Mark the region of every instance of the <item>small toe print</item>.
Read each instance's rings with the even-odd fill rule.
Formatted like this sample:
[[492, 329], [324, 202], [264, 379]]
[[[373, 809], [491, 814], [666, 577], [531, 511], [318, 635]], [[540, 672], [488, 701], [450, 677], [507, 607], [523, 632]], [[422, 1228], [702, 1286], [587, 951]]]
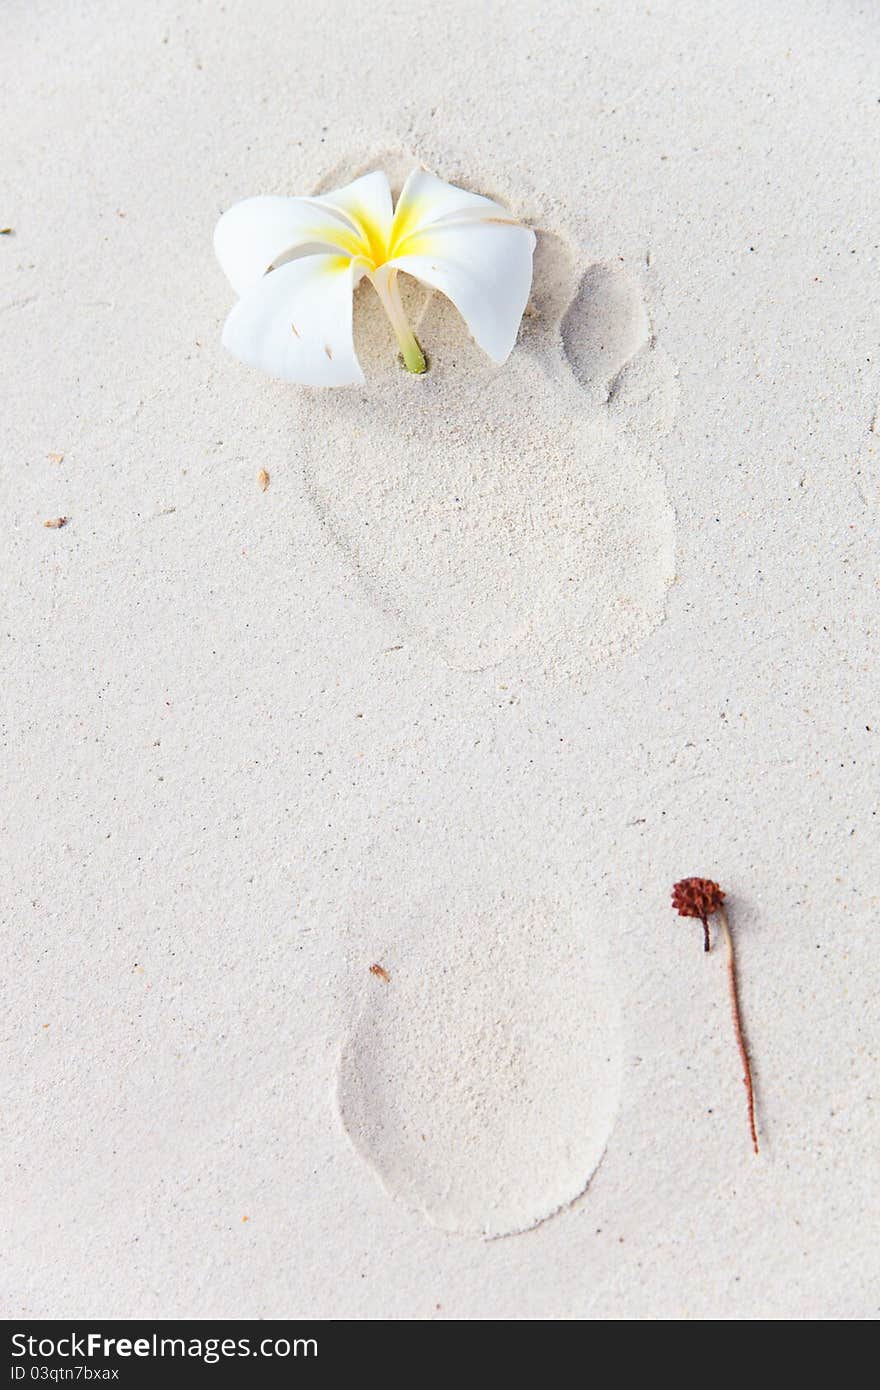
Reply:
[[639, 283], [623, 269], [596, 263], [586, 271], [563, 318], [561, 328], [564, 350], [575, 376], [581, 385], [602, 391], [606, 396], [619, 372], [651, 339], [650, 324]]
[[609, 417], [615, 425], [630, 432], [643, 447], [664, 436], [672, 426], [678, 402], [678, 378], [670, 358], [656, 343], [639, 280], [619, 265], [595, 264], [587, 269], [562, 319], [561, 332], [565, 354], [574, 376], [594, 400], [607, 405]]

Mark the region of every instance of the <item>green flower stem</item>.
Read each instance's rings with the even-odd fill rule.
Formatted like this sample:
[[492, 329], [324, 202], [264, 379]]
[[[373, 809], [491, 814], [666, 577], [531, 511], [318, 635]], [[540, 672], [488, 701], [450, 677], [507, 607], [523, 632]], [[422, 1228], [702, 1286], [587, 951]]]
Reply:
[[427, 369], [425, 358], [406, 318], [397, 284], [397, 270], [381, 267], [370, 276], [390, 321], [399, 345], [404, 363], [408, 371], [414, 374], [423, 374]]

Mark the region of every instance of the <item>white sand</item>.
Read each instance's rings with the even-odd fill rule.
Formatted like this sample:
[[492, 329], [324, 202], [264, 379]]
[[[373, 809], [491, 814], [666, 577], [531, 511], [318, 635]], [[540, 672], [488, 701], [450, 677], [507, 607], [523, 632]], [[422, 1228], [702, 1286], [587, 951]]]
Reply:
[[[288, 3], [57, 4], [9, 6], [0, 56], [4, 145], [0, 237], [4, 557], [4, 984], [2, 1309], [9, 1315], [630, 1318], [874, 1318], [877, 1312], [876, 936], [878, 896], [877, 520], [880, 509], [877, 142], [880, 11], [845, 0], [402, 6], [343, 4], [308, 13]], [[483, 360], [450, 307], [414, 287], [409, 302], [433, 369], [418, 382], [396, 371], [389, 332], [365, 290], [355, 306], [367, 387], [348, 393], [301, 392], [245, 370], [219, 348], [231, 294], [211, 255], [215, 217], [241, 196], [328, 188], [365, 166], [400, 174], [411, 160], [508, 204], [539, 231], [534, 295], [514, 357], [500, 372]], [[704, 958], [698, 930], [668, 910], [672, 880], [692, 872], [717, 876], [729, 891], [757, 1089], [762, 1155], [751, 1156], [720, 952]]]

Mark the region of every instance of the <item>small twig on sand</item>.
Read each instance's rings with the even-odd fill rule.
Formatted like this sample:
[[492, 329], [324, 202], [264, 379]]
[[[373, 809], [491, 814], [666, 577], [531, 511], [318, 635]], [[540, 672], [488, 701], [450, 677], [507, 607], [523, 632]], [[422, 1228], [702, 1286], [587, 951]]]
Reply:
[[754, 1092], [747, 1048], [742, 1028], [739, 1004], [734, 947], [726, 911], [720, 904], [716, 911], [722, 924], [727, 952], [727, 968], [730, 999], [734, 1030], [744, 1074], [743, 1081], [746, 1088], [749, 1124], [753, 1148], [756, 1156], [759, 1152], [755, 1118]]

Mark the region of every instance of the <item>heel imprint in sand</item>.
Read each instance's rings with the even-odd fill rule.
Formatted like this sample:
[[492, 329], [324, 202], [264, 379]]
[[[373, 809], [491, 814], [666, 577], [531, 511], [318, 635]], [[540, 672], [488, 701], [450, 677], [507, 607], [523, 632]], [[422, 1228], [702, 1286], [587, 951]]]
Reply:
[[426, 360], [407, 319], [397, 279], [400, 270], [443, 294], [458, 308], [477, 344], [498, 364], [504, 363], [512, 350], [531, 287], [535, 235], [497, 202], [448, 184], [421, 168], [410, 173], [394, 207], [389, 179], [383, 171], [370, 172], [329, 193], [314, 197], [255, 196], [235, 205], [220, 217], [213, 239], [218, 260], [240, 299], [225, 323], [222, 342], [237, 358], [278, 378], [312, 386], [352, 386], [365, 380], [353, 343], [353, 291], [364, 276], [372, 283], [393, 329], [405, 367], [413, 375], [426, 372]]
[[748, 1120], [754, 1154], [759, 1154], [755, 1117], [754, 1093], [749, 1058], [740, 1015], [734, 946], [724, 902], [725, 894], [714, 881], [697, 877], [691, 877], [675, 883], [672, 892], [672, 907], [682, 916], [697, 919], [702, 923], [704, 935], [704, 951], [709, 953], [711, 945], [708, 917], [716, 916], [721, 924], [727, 952], [727, 971], [733, 1026], [744, 1074], [743, 1079], [747, 1094]]
[[393, 910], [393, 958], [381, 956], [368, 970], [358, 961], [360, 1002], [339, 1057], [336, 1097], [337, 1115], [353, 1147], [385, 1189], [440, 1228], [463, 1235], [494, 1239], [529, 1229], [580, 1199], [600, 1164], [617, 1117], [623, 1063], [623, 1030], [618, 990], [599, 932], [572, 907], [557, 901], [520, 903], [499, 897], [487, 903], [468, 900], [449, 911], [426, 902], [402, 905]]

